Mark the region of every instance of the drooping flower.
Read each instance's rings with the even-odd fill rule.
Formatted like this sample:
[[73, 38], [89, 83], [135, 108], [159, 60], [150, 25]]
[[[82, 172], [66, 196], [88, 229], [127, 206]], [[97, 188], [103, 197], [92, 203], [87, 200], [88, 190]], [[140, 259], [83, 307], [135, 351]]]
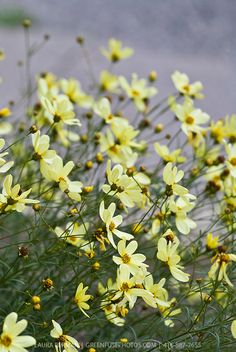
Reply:
[[121, 215], [114, 216], [116, 210], [116, 206], [115, 203], [111, 203], [107, 209], [105, 209], [104, 202], [103, 200], [100, 205], [99, 212], [100, 216], [102, 220], [105, 224], [106, 226], [107, 236], [110, 242], [115, 249], [116, 245], [114, 241], [113, 235], [114, 235], [121, 239], [128, 240], [132, 239], [133, 235], [127, 233], [118, 229], [118, 228], [121, 224], [123, 219]]
[[167, 264], [171, 273], [176, 280], [183, 282], [188, 282], [189, 280], [189, 274], [187, 274], [182, 271], [183, 267], [179, 264], [181, 257], [177, 254], [177, 250], [179, 243], [172, 243], [172, 242], [167, 240], [167, 239], [163, 237], [159, 239], [158, 244], [157, 258]]
[[58, 340], [58, 341], [63, 347], [65, 352], [77, 352], [80, 347], [80, 346], [77, 340], [74, 338], [68, 335], [64, 334], [62, 329], [59, 323], [58, 323], [54, 320], [52, 320], [53, 328], [50, 332], [51, 337]]

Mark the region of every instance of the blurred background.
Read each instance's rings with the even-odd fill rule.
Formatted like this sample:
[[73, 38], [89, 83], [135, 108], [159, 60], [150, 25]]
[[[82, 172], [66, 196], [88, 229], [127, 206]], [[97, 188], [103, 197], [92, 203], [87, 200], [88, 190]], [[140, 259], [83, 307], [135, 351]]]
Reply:
[[25, 50], [23, 29], [21, 25], [22, 20], [26, 17], [32, 19], [31, 38], [31, 43], [42, 43], [44, 34], [50, 34], [50, 39], [32, 59], [32, 75], [44, 71], [51, 71], [59, 76], [67, 78], [74, 76], [86, 85], [88, 79], [85, 62], [79, 47], [75, 40], [76, 36], [80, 35], [84, 36], [89, 50], [94, 71], [98, 73], [101, 68], [107, 68], [106, 59], [100, 55], [98, 48], [106, 46], [108, 38], [112, 37], [122, 40], [126, 46], [131, 46], [135, 51], [135, 56], [117, 65], [116, 73], [124, 73], [129, 75], [136, 70], [140, 76], [146, 77], [150, 71], [154, 69], [158, 72], [159, 99], [174, 91], [170, 78], [171, 73], [176, 69], [187, 73], [192, 80], [201, 80], [205, 87], [206, 99], [199, 103], [214, 119], [236, 112], [235, 104], [236, 100], [236, 0], [233, 0], [120, 0], [0, 0], [0, 48], [6, 52], [6, 60], [0, 63], [0, 75], [4, 81], [0, 86], [1, 105], [6, 104], [9, 100], [17, 98], [21, 92], [24, 68], [19, 68], [17, 63], [24, 60]]

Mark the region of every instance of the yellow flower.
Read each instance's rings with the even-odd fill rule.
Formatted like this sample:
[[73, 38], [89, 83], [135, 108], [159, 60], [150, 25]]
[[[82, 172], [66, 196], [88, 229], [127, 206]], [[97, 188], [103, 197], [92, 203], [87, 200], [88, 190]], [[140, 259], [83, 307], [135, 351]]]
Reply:
[[134, 180], [130, 177], [123, 173], [124, 171], [123, 167], [119, 164], [115, 166], [111, 170], [111, 164], [110, 160], [108, 160], [106, 172], [108, 184], [104, 184], [102, 187], [102, 190], [112, 196], [115, 195], [125, 206], [130, 207], [134, 207], [135, 203], [141, 203], [143, 195], [140, 188]]
[[206, 237], [206, 245], [207, 249], [211, 250], [217, 248], [219, 245], [220, 247], [219, 236], [214, 237], [212, 233], [208, 233]]
[[209, 272], [208, 273], [209, 278], [220, 281], [225, 280], [228, 285], [232, 287], [233, 285], [229, 279], [227, 273], [227, 268], [229, 264], [233, 261], [236, 262], [236, 255], [234, 254], [228, 254], [224, 252], [223, 252], [216, 254], [212, 259], [213, 264], [212, 265]]
[[205, 113], [200, 109], [196, 109], [194, 106], [193, 102], [190, 98], [186, 98], [183, 104], [175, 104], [172, 108], [172, 110], [175, 114], [182, 124], [181, 125], [182, 130], [187, 136], [190, 132], [198, 134], [205, 129], [200, 125], [205, 124], [209, 121], [210, 117], [207, 113]]
[[111, 105], [108, 99], [106, 98], [102, 98], [101, 100], [94, 104], [94, 111], [96, 114], [104, 119], [106, 123], [110, 123], [114, 122], [114, 120], [118, 119], [118, 122], [120, 122], [122, 118], [114, 116], [111, 111]]
[[121, 239], [124, 239], [129, 240], [133, 238], [133, 235], [127, 233], [118, 229], [118, 228], [121, 224], [123, 219], [121, 215], [114, 216], [116, 210], [116, 206], [115, 203], [111, 203], [107, 209], [105, 209], [104, 205], [104, 201], [102, 201], [100, 205], [99, 212], [101, 218], [103, 222], [104, 222], [106, 226], [107, 236], [110, 242], [115, 249], [116, 245], [114, 241], [113, 236], [114, 235]]
[[170, 306], [170, 302], [165, 299], [167, 298], [168, 300], [168, 295], [167, 290], [163, 287], [166, 281], [166, 279], [165, 278], [161, 279], [158, 283], [155, 284], [153, 278], [154, 277], [150, 274], [148, 274], [145, 278], [144, 285], [146, 289], [147, 290], [153, 294], [156, 305], [157, 305], [161, 307], [168, 307]]
[[0, 61], [3, 61], [5, 58], [5, 53], [3, 49], [0, 49]]
[[5, 108], [0, 109], [0, 135], [5, 135], [11, 132], [12, 128], [12, 125], [10, 123], [1, 121], [3, 119], [10, 116], [11, 114], [11, 112], [9, 108], [7, 107], [3, 107]]
[[175, 221], [177, 229], [183, 234], [189, 234], [190, 230], [196, 228], [197, 226], [195, 222], [187, 216], [187, 213], [191, 211], [194, 207], [195, 204], [190, 200], [196, 200], [196, 197], [190, 194], [186, 194], [183, 196], [178, 198], [177, 201], [171, 200], [169, 204], [169, 210], [175, 214]]
[[178, 71], [175, 71], [172, 75], [171, 77], [174, 84], [177, 90], [181, 93], [187, 96], [189, 96], [193, 98], [197, 98], [200, 99], [204, 98], [204, 96], [201, 92], [203, 88], [203, 86], [201, 82], [199, 81], [197, 81], [191, 84], [189, 83], [189, 79], [187, 75]]
[[138, 111], [144, 112], [147, 106], [147, 101], [152, 97], [158, 93], [158, 90], [154, 87], [148, 87], [147, 84], [147, 80], [143, 79], [138, 79], [138, 78], [137, 74], [133, 74], [132, 77], [130, 85], [124, 76], [120, 76], [119, 80], [121, 88], [123, 89], [129, 98], [133, 100], [136, 107]]
[[23, 319], [17, 322], [18, 315], [14, 312], [13, 312], [9, 314], [8, 314], [4, 321], [2, 334], [0, 336], [0, 351], [9, 352], [22, 351], [27, 352], [27, 348], [32, 346], [36, 344], [36, 340], [32, 337], [27, 335], [19, 336], [26, 328], [28, 323], [25, 319]]
[[[0, 173], [4, 173], [8, 171], [13, 165], [14, 163], [13, 161], [9, 162], [6, 162], [6, 160], [2, 158], [7, 155], [8, 155], [8, 152], [2, 152], [4, 153], [0, 153]], [[0, 141], [0, 150], [1, 152], [1, 148], [2, 150], [5, 144], [5, 140], [1, 138]]]
[[236, 178], [236, 144], [226, 144], [225, 142], [225, 147], [227, 155], [227, 158], [226, 163], [230, 171], [231, 176], [234, 178]]
[[211, 121], [210, 132], [211, 136], [217, 143], [221, 143], [226, 136], [226, 131], [225, 127], [224, 122], [223, 120], [219, 120], [215, 122], [213, 121]]
[[179, 181], [183, 178], [184, 174], [185, 173], [181, 170], [178, 171], [177, 167], [175, 165], [172, 169], [172, 164], [170, 161], [165, 167], [163, 171], [163, 179], [167, 186], [167, 191], [170, 192], [170, 195], [174, 194], [177, 195], [182, 196], [188, 193], [188, 190], [184, 187], [178, 184]]
[[167, 264], [171, 273], [176, 280], [183, 282], [187, 282], [189, 281], [189, 277], [190, 275], [185, 273], [180, 269], [184, 269], [183, 268], [179, 263], [181, 259], [181, 257], [177, 254], [177, 250], [179, 243], [171, 243], [173, 242], [167, 240], [167, 239], [163, 237], [159, 239], [158, 243], [158, 247], [157, 258]]
[[30, 204], [34, 204], [40, 202], [37, 200], [33, 200], [26, 197], [31, 193], [31, 189], [28, 190], [24, 192], [21, 191], [21, 188], [19, 184], [18, 184], [13, 187], [12, 188], [12, 183], [13, 179], [12, 175], [7, 175], [3, 183], [3, 187], [2, 194], [0, 194], [0, 210], [5, 212], [10, 211], [16, 210], [17, 212], [21, 212], [25, 209], [25, 205]]
[[81, 124], [79, 120], [75, 118], [74, 119], [75, 114], [73, 110], [73, 106], [69, 99], [66, 95], [59, 95], [50, 100], [48, 98], [44, 97], [41, 98], [41, 103], [45, 110], [45, 114], [46, 114], [51, 124], [60, 122], [60, 121], [66, 124], [70, 125], [74, 125], [81, 126]]
[[134, 165], [137, 159], [138, 154], [134, 152], [134, 149], [142, 150], [145, 144], [136, 142], [135, 138], [139, 133], [139, 131], [135, 130], [128, 122], [126, 119], [116, 118], [115, 117], [111, 124], [111, 128], [112, 129], [108, 128], [105, 135], [101, 134], [100, 139], [100, 144], [101, 152], [106, 152], [111, 159], [115, 163], [120, 163], [126, 167], [130, 167]]
[[231, 325], [231, 331], [234, 338], [236, 339], [236, 320], [234, 320]]
[[133, 49], [132, 49], [128, 47], [122, 47], [122, 42], [113, 38], [111, 38], [108, 43], [108, 49], [101, 49], [101, 52], [109, 61], [114, 62], [120, 61], [120, 60], [128, 58], [133, 55]]
[[32, 134], [32, 142], [34, 149], [35, 153], [33, 157], [35, 158], [33, 159], [39, 160], [41, 164], [42, 169], [43, 167], [44, 163], [41, 163], [42, 160], [47, 163], [49, 164], [52, 163], [52, 162], [56, 155], [56, 151], [52, 150], [49, 150], [50, 145], [50, 141], [49, 136], [45, 135], [41, 136], [40, 133], [40, 131], [35, 132], [37, 133]]
[[68, 80], [64, 79], [60, 80], [60, 85], [64, 94], [69, 98], [72, 103], [76, 103], [80, 107], [88, 109], [92, 107], [93, 103], [93, 98], [90, 96], [84, 93], [84, 92], [81, 88], [80, 83], [76, 80], [72, 78]]
[[103, 70], [100, 74], [100, 87], [102, 91], [108, 91], [112, 93], [117, 93], [119, 92], [118, 88], [119, 84], [118, 77], [115, 75], [110, 73], [109, 71]]
[[162, 145], [157, 142], [153, 144], [156, 152], [163, 160], [167, 162], [182, 163], [186, 161], [186, 159], [185, 157], [180, 155], [181, 153], [181, 149], [177, 149], [170, 152], [169, 148], [165, 145]]
[[88, 286], [84, 287], [83, 288], [83, 283], [80, 283], [76, 291], [75, 298], [75, 302], [80, 310], [82, 311], [82, 313], [88, 317], [89, 317], [85, 310], [88, 310], [90, 307], [88, 303], [86, 303], [91, 297], [91, 295], [87, 295], [86, 292], [88, 290]]
[[136, 283], [136, 279], [134, 276], [130, 278], [130, 274], [128, 270], [123, 269], [119, 268], [117, 272], [117, 290], [118, 290], [114, 297], [113, 296], [112, 300], [122, 299], [119, 304], [121, 305], [126, 303], [127, 301], [130, 309], [132, 309], [138, 297], [142, 297], [144, 299], [145, 297], [145, 302], [149, 304], [150, 306], [155, 307], [155, 302], [154, 297], [152, 293], [143, 288], [143, 286]]
[[80, 348], [80, 346], [77, 340], [74, 338], [68, 335], [65, 335], [60, 325], [60, 324], [53, 320], [52, 319], [53, 328], [50, 332], [51, 337], [52, 337], [58, 340], [59, 342], [63, 347], [65, 352], [75, 352], [79, 351], [76, 349]]
[[63, 160], [57, 155], [56, 155], [50, 164], [44, 163], [42, 168], [41, 169], [42, 175], [49, 181], [53, 181], [57, 183], [62, 192], [65, 192], [72, 199], [78, 201], [82, 200], [81, 199], [80, 193], [82, 193], [82, 189], [83, 185], [80, 181], [71, 181], [68, 176], [74, 167], [74, 162], [70, 161], [63, 165]]
[[133, 253], [137, 250], [138, 246], [138, 245], [137, 241], [131, 241], [126, 247], [126, 241], [124, 240], [120, 240], [122, 241], [119, 241], [117, 249], [120, 256], [121, 257], [113, 256], [113, 258], [112, 258], [115, 263], [120, 266], [120, 269], [129, 271], [131, 274], [135, 275], [139, 268], [141, 267], [145, 267], [149, 266], [143, 263], [146, 259], [146, 258], [143, 254], [135, 253]]
[[57, 226], [54, 230], [56, 234], [60, 239], [64, 239], [68, 243], [77, 247], [82, 247], [83, 245], [83, 250], [85, 245], [85, 244], [89, 243], [84, 240], [84, 236], [87, 232], [89, 227], [89, 223], [78, 224], [77, 222], [73, 223], [74, 222], [70, 222], [66, 224], [66, 229], [64, 230], [60, 227]]

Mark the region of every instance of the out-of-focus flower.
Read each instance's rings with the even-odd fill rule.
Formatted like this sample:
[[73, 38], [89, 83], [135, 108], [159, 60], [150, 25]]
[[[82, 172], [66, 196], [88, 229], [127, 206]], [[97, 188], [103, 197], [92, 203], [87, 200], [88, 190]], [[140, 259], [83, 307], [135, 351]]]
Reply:
[[128, 82], [124, 76], [119, 77], [120, 86], [125, 92], [129, 98], [133, 100], [136, 107], [138, 111], [144, 112], [147, 106], [147, 103], [149, 99], [158, 93], [158, 91], [155, 87], [151, 87], [147, 86], [147, 80], [138, 78], [137, 74], [133, 74], [132, 76], [131, 83], [128, 83]]
[[133, 49], [128, 47], [124, 47], [122, 46], [122, 42], [113, 38], [111, 38], [108, 43], [108, 49], [101, 49], [101, 53], [110, 61], [113, 62], [117, 62], [123, 59], [129, 58], [133, 53]]
[[220, 281], [223, 280], [230, 286], [233, 286], [232, 282], [230, 281], [228, 276], [227, 273], [227, 268], [231, 261], [232, 262], [236, 262], [236, 255], [234, 254], [230, 254], [223, 252], [216, 254], [212, 259], [213, 264], [212, 265], [209, 272], [208, 273], [209, 278]]
[[107, 91], [113, 93], [118, 93], [119, 91], [118, 86], [119, 88], [119, 81], [117, 76], [109, 72], [110, 71], [102, 70], [100, 76], [100, 80], [99, 82], [101, 91]]
[[178, 72], [180, 71], [175, 71], [172, 75], [171, 77], [174, 84], [177, 90], [181, 93], [187, 96], [189, 96], [193, 98], [201, 99], [205, 97], [204, 96], [201, 91], [203, 90], [203, 86], [201, 82], [199, 81], [197, 81], [191, 84], [189, 82], [189, 77], [184, 73]]
[[182, 150], [180, 149], [173, 150], [172, 153], [166, 145], [161, 145], [160, 143], [156, 142], [154, 145], [155, 150], [160, 157], [166, 162], [181, 163], [185, 162], [186, 161], [186, 157], [182, 156], [181, 155]]
[[219, 245], [220, 247], [219, 236], [215, 236], [215, 238], [212, 233], [208, 233], [206, 237], [206, 246], [208, 250], [216, 249]]
[[175, 165], [172, 169], [172, 164], [170, 161], [165, 167], [163, 171], [163, 179], [166, 184], [168, 189], [167, 190], [171, 196], [173, 194], [177, 195], [182, 196], [188, 193], [188, 190], [184, 187], [178, 184], [179, 181], [183, 178], [184, 174], [185, 173], [181, 170], [178, 170], [176, 166]]
[[[4, 153], [0, 153], [0, 173], [4, 173], [8, 171], [14, 164], [14, 162], [13, 161], [7, 162], [6, 161], [3, 157], [9, 154], [7, 153], [9, 152], [2, 152]], [[5, 145], [5, 140], [1, 138], [0, 141], [0, 151], [2, 150]]]
[[69, 125], [74, 125], [81, 126], [81, 124], [79, 120], [75, 118], [74, 119], [75, 114], [73, 110], [73, 106], [69, 99], [66, 95], [59, 95], [54, 98], [50, 100], [48, 98], [44, 97], [41, 98], [41, 103], [45, 110], [45, 114], [46, 114], [51, 124], [55, 123], [62, 122]]
[[12, 128], [12, 125], [10, 123], [3, 121], [1, 121], [5, 118], [9, 117], [11, 114], [11, 110], [7, 107], [3, 107], [5, 108], [0, 109], [0, 135], [5, 135], [11, 132]]

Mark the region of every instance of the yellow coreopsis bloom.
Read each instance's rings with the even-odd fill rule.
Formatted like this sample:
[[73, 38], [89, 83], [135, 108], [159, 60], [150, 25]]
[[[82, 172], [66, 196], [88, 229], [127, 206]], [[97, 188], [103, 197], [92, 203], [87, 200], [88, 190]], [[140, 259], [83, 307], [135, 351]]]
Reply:
[[47, 163], [50, 164], [56, 156], [56, 151], [52, 150], [49, 150], [50, 144], [50, 140], [49, 136], [45, 135], [41, 136], [40, 133], [40, 131], [37, 131], [36, 133], [32, 135], [32, 142], [34, 149], [35, 153], [33, 156], [34, 159], [40, 161], [40, 165], [42, 169], [44, 165], [42, 162], [42, 161]]
[[224, 280], [228, 285], [232, 287], [233, 285], [229, 279], [229, 278], [227, 274], [227, 268], [231, 261], [236, 262], [236, 255], [234, 254], [230, 254], [223, 252], [220, 253], [216, 254], [212, 259], [213, 264], [212, 265], [209, 272], [208, 273], [209, 278], [211, 278], [215, 280], [220, 280], [218, 281]]
[[189, 96], [193, 98], [197, 98], [200, 99], [204, 98], [204, 95], [200, 92], [203, 90], [203, 86], [201, 82], [199, 81], [197, 81], [191, 84], [189, 82], [189, 77], [184, 73], [178, 72], [180, 71], [175, 71], [172, 75], [171, 77], [174, 84], [177, 90], [181, 93], [187, 96]]
[[120, 60], [128, 58], [133, 55], [133, 49], [128, 47], [122, 47], [122, 42], [113, 38], [111, 38], [108, 43], [108, 49], [101, 49], [101, 52], [109, 61], [114, 62], [120, 61]]
[[140, 267], [149, 267], [143, 262], [147, 259], [146, 258], [143, 254], [135, 253], [138, 247], [138, 245], [137, 241], [131, 241], [126, 247], [126, 241], [122, 240], [120, 241], [119, 241], [117, 249], [120, 256], [121, 257], [115, 256], [112, 257], [113, 261], [118, 265], [119, 265], [121, 270], [126, 270], [130, 272], [131, 274], [135, 275]]
[[79, 181], [71, 181], [68, 176], [74, 167], [74, 162], [70, 161], [63, 165], [63, 160], [57, 155], [51, 160], [53, 161], [49, 163], [51, 164], [44, 163], [42, 168], [41, 169], [42, 174], [45, 178], [46, 180], [50, 181], [54, 181], [59, 184], [58, 185], [62, 192], [64, 192], [72, 199], [78, 201], [82, 200], [81, 199], [80, 193], [82, 193], [82, 188], [83, 184]]
[[145, 302], [152, 306], [152, 307], [155, 306], [155, 302], [153, 294], [145, 289], [144, 289], [142, 285], [136, 284], [136, 279], [134, 276], [130, 278], [130, 274], [128, 270], [122, 269], [118, 269], [117, 274], [117, 290], [118, 290], [114, 297], [113, 296], [112, 300], [122, 299], [119, 304], [122, 305], [126, 303], [127, 301], [129, 304], [129, 308], [132, 309], [138, 297], [144, 298], [145, 296]]
[[26, 320], [24, 319], [21, 320], [17, 322], [18, 315], [14, 312], [13, 312], [9, 314], [8, 314], [4, 321], [2, 334], [0, 336], [0, 351], [3, 352], [14, 352], [18, 351], [27, 352], [27, 348], [32, 346], [36, 344], [36, 340], [32, 337], [27, 335], [19, 336], [26, 328], [28, 324]]
[[119, 92], [118, 88], [119, 84], [118, 77], [115, 75], [110, 73], [109, 71], [103, 70], [100, 74], [100, 80], [99, 82], [101, 91], [108, 91], [112, 93], [117, 93]]
[[115, 195], [125, 206], [130, 207], [134, 207], [135, 203], [141, 203], [143, 198], [142, 197], [143, 195], [139, 186], [132, 178], [124, 174], [124, 170], [122, 166], [118, 164], [111, 170], [111, 162], [112, 161], [108, 160], [106, 172], [107, 180], [109, 184], [105, 184], [102, 186], [102, 190], [112, 196]]
[[80, 107], [88, 109], [92, 107], [93, 103], [93, 98], [85, 93], [84, 92], [81, 87], [80, 83], [76, 80], [72, 78], [68, 80], [64, 79], [60, 80], [60, 85], [64, 94], [69, 98], [72, 103], [76, 103]]
[[187, 216], [187, 213], [191, 211], [194, 207], [195, 204], [190, 200], [196, 200], [196, 197], [190, 194], [186, 194], [183, 196], [178, 198], [177, 201], [171, 200], [169, 204], [169, 208], [175, 215], [175, 221], [177, 229], [183, 234], [189, 234], [190, 230], [196, 228], [197, 226], [195, 222]]
[[133, 238], [133, 235], [127, 233], [118, 229], [118, 228], [121, 224], [123, 219], [121, 215], [114, 216], [116, 209], [116, 207], [115, 203], [111, 203], [107, 209], [105, 209], [104, 202], [103, 200], [100, 205], [99, 212], [100, 216], [102, 220], [105, 224], [106, 226], [107, 236], [110, 242], [115, 249], [116, 245], [114, 241], [113, 236], [114, 235], [121, 239], [129, 240]]
[[181, 154], [182, 150], [180, 149], [173, 150], [171, 153], [169, 149], [166, 145], [162, 145], [157, 142], [155, 144], [154, 142], [154, 147], [157, 154], [166, 162], [182, 163], [186, 161], [186, 159], [183, 155], [182, 157]]
[[219, 236], [215, 236], [215, 238], [212, 233], [208, 233], [206, 237], [206, 246], [208, 250], [216, 249], [219, 245], [220, 247]]
[[91, 295], [86, 294], [87, 289], [88, 291], [88, 286], [84, 287], [83, 284], [84, 283], [80, 283], [76, 291], [75, 298], [75, 302], [80, 310], [82, 311], [82, 313], [88, 317], [89, 317], [85, 310], [88, 310], [90, 307], [88, 303], [86, 303], [87, 301], [91, 299]]
[[185, 273], [180, 269], [184, 269], [183, 268], [179, 263], [181, 259], [181, 257], [177, 254], [177, 250], [179, 243], [172, 243], [172, 242], [167, 240], [167, 239], [163, 237], [159, 239], [158, 243], [158, 247], [157, 258], [167, 264], [171, 273], [176, 280], [183, 282], [187, 282], [189, 281], [189, 277], [190, 275]]
[[223, 120], [222, 119], [215, 122], [213, 121], [211, 121], [210, 130], [210, 134], [213, 139], [218, 143], [221, 143], [226, 136], [226, 130], [225, 125]]
[[178, 184], [179, 181], [183, 178], [184, 174], [185, 173], [181, 170], [178, 170], [176, 166], [175, 165], [172, 169], [172, 164], [170, 161], [165, 167], [163, 171], [163, 179], [167, 186], [167, 190], [171, 195], [171, 193], [177, 195], [182, 196], [188, 193], [188, 190], [184, 187]]
[[144, 112], [147, 106], [147, 101], [152, 97], [158, 93], [158, 90], [154, 87], [148, 87], [147, 84], [147, 80], [143, 79], [138, 79], [138, 78], [137, 74], [133, 73], [132, 76], [131, 83], [128, 83], [128, 82], [124, 76], [119, 77], [120, 86], [125, 92], [129, 98], [133, 100], [136, 107], [138, 111]]
[[7, 175], [3, 183], [3, 187], [2, 194], [0, 194], [0, 211], [3, 212], [12, 211], [16, 210], [18, 212], [22, 212], [27, 204], [34, 204], [40, 202], [37, 200], [35, 200], [27, 198], [31, 191], [31, 188], [23, 193], [19, 184], [16, 184], [16, 185], [12, 187], [13, 178], [12, 175]]
[[84, 247], [88, 242], [84, 241], [84, 236], [87, 232], [89, 227], [89, 223], [85, 222], [87, 223], [80, 224], [76, 222], [75, 223], [71, 222], [70, 222], [66, 224], [66, 228], [64, 231], [61, 227], [57, 226], [54, 230], [56, 234], [59, 238], [64, 240], [70, 244], [75, 246], [78, 247]]
[[226, 154], [227, 152], [227, 158], [226, 163], [230, 171], [231, 176], [234, 178], [236, 178], [236, 144], [225, 144]]
[[11, 112], [9, 108], [7, 107], [3, 107], [5, 108], [0, 109], [0, 135], [5, 135], [11, 132], [12, 129], [12, 125], [9, 123], [1, 120], [8, 117], [11, 115]]
[[59, 95], [49, 100], [48, 98], [44, 97], [41, 98], [41, 103], [49, 120], [51, 124], [55, 123], [62, 122], [69, 125], [74, 125], [81, 126], [81, 124], [79, 120], [75, 118], [74, 119], [75, 114], [73, 110], [73, 105], [70, 101], [68, 97], [65, 95]]
[[[9, 152], [2, 152], [4, 153], [0, 153], [0, 173], [4, 173], [8, 171], [13, 165], [14, 163], [13, 161], [9, 162], [6, 162], [6, 161], [3, 157], [9, 154], [7, 153]], [[5, 140], [1, 138], [0, 141], [0, 151], [2, 150], [5, 145]]]
[[65, 335], [60, 325], [60, 324], [53, 320], [52, 319], [53, 328], [50, 332], [51, 337], [52, 337], [58, 340], [59, 342], [63, 347], [65, 352], [77, 352], [80, 347], [80, 346], [77, 340], [74, 338], [68, 335]]
[[183, 104], [174, 104], [171, 110], [175, 113], [176, 117], [180, 120], [181, 124], [181, 128], [183, 132], [187, 135], [189, 135], [189, 133], [194, 133], [199, 134], [200, 132], [204, 130], [204, 129], [205, 128], [200, 125], [205, 124], [209, 121], [210, 117], [207, 113], [204, 112], [200, 109], [196, 109], [194, 106], [193, 102], [190, 98], [186, 98]]
[[114, 116], [111, 111], [111, 105], [108, 99], [106, 98], [102, 98], [101, 100], [94, 104], [94, 112], [99, 116], [104, 119], [106, 123], [110, 123], [114, 122], [114, 120], [118, 119], [118, 124], [121, 120], [121, 118], [117, 116]]

